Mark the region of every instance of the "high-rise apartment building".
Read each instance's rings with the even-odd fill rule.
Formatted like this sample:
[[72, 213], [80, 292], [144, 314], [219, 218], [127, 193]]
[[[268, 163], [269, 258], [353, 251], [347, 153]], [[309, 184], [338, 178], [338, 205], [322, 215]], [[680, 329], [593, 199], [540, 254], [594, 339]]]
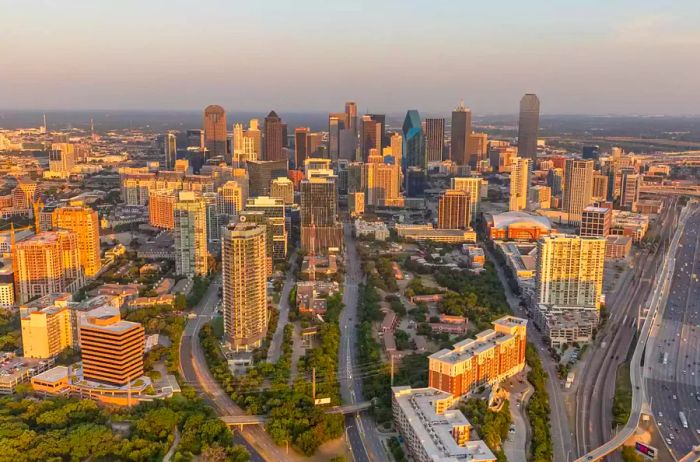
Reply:
[[232, 180], [225, 183], [217, 189], [217, 197], [218, 213], [227, 215], [231, 217], [237, 215], [242, 210], [247, 199], [244, 197], [243, 190], [238, 182]]
[[472, 221], [476, 220], [479, 212], [479, 207], [481, 196], [481, 189], [485, 184], [488, 185], [488, 183], [483, 177], [453, 177], [451, 180], [451, 189], [464, 191], [468, 193], [469, 197], [470, 209], [469, 213], [471, 222]]
[[123, 386], [143, 375], [143, 361], [145, 342], [145, 331], [141, 324], [123, 320], [118, 314], [95, 317], [89, 317], [86, 322], [79, 326], [80, 333], [79, 337], [83, 371], [83, 378], [113, 385]]
[[285, 204], [282, 199], [264, 196], [259, 196], [248, 200], [246, 204], [246, 211], [258, 211], [262, 213], [266, 219], [267, 231], [271, 233], [272, 237], [271, 247], [271, 255], [274, 261], [284, 261], [287, 254], [287, 248], [288, 236], [286, 226]]
[[17, 186], [12, 190], [12, 208], [15, 210], [31, 210], [37, 195], [37, 191], [38, 187], [37, 183], [23, 179], [19, 179]]
[[234, 350], [247, 350], [259, 347], [266, 334], [268, 322], [266, 276], [266, 231], [264, 226], [245, 222], [227, 226], [222, 236], [222, 268], [224, 331]]
[[422, 169], [426, 169], [426, 162], [424, 144], [424, 136], [422, 128], [420, 116], [417, 110], [408, 110], [404, 120], [402, 129], [403, 137], [402, 160], [402, 171], [406, 171], [410, 167], [417, 167]]
[[518, 156], [530, 159], [534, 163], [537, 157], [537, 140], [539, 124], [540, 101], [535, 94], [525, 94], [520, 101], [520, 107], [518, 127]]
[[583, 209], [580, 230], [580, 236], [585, 237], [606, 237], [609, 235], [612, 221], [612, 209], [601, 207], [588, 206]]
[[91, 278], [97, 275], [101, 268], [100, 248], [99, 223], [98, 213], [94, 210], [84, 205], [80, 202], [73, 202], [68, 206], [55, 209], [52, 215], [52, 227], [56, 229], [65, 229], [76, 233], [80, 262], [85, 277]]
[[459, 106], [452, 112], [451, 128], [450, 158], [456, 165], [468, 165], [469, 161], [468, 151], [468, 141], [472, 131], [472, 115], [470, 110], [464, 106], [462, 101]]
[[592, 203], [594, 165], [594, 161], [590, 160], [567, 159], [565, 164], [562, 208], [569, 216], [570, 223], [580, 222], [581, 216], [583, 209]]
[[525, 365], [525, 360], [527, 320], [511, 316], [505, 316], [493, 322], [493, 328], [477, 334], [475, 339], [466, 339], [457, 343], [450, 349], [443, 349], [429, 356], [429, 386], [446, 392], [458, 397], [475, 391], [480, 387], [494, 385], [522, 371]]
[[157, 189], [149, 192], [148, 210], [149, 212], [149, 224], [155, 227], [165, 229], [173, 229], [174, 225], [174, 207], [177, 200], [177, 191], [166, 189]]
[[564, 182], [564, 176], [563, 169], [559, 168], [553, 168], [548, 171], [546, 180], [547, 184], [550, 188], [553, 196], [557, 196], [561, 195], [562, 191], [562, 187]]
[[378, 207], [399, 207], [403, 206], [403, 198], [400, 193], [400, 165], [384, 163], [384, 159], [381, 155], [377, 155], [375, 150], [372, 150], [369, 157], [368, 162], [364, 165], [366, 170], [365, 176], [366, 180], [366, 199], [367, 205]]
[[445, 118], [427, 118], [425, 121], [425, 135], [426, 139], [425, 144], [427, 162], [441, 162], [443, 159], [445, 132]]
[[56, 292], [72, 292], [78, 290], [84, 283], [83, 273], [79, 255], [78, 237], [74, 232], [67, 230], [57, 230], [42, 233], [16, 243], [14, 247], [13, 258], [15, 290], [18, 303], [25, 303], [31, 299]]
[[218, 105], [210, 105], [205, 108], [203, 119], [204, 141], [204, 146], [208, 152], [208, 157], [223, 157], [228, 165], [232, 162], [227, 149], [227, 130], [226, 115], [224, 109]]
[[602, 294], [606, 239], [602, 237], [584, 237], [568, 235], [541, 236], [537, 244], [536, 291], [537, 299], [539, 304], [567, 307], [599, 308]]
[[33, 309], [23, 310], [21, 317], [21, 327], [23, 355], [28, 358], [46, 359], [55, 357], [65, 349], [73, 345], [73, 334], [71, 310], [67, 307], [50, 306], [40, 309]]
[[465, 229], [469, 228], [470, 218], [470, 196], [468, 192], [461, 190], [451, 189], [445, 191], [438, 201], [438, 222], [437, 227], [441, 229]]
[[531, 162], [530, 158], [516, 157], [512, 159], [510, 174], [510, 192], [509, 211], [518, 211], [526, 209], [528, 205], [528, 195], [530, 184], [530, 168]]
[[279, 177], [272, 180], [271, 185], [271, 190], [270, 197], [281, 199], [285, 205], [290, 205], [294, 203], [294, 184], [289, 178], [285, 177]]
[[270, 111], [264, 121], [264, 160], [269, 161], [287, 161], [285, 150], [283, 149], [285, 144], [285, 135], [281, 118], [277, 115], [275, 111]]
[[176, 274], [191, 277], [196, 275], [203, 276], [208, 273], [207, 221], [207, 214], [206, 203], [204, 199], [196, 196], [194, 192], [180, 192], [177, 201], [174, 206], [174, 241]]
[[315, 177], [302, 180], [300, 184], [301, 246], [304, 252], [318, 254], [327, 252], [329, 248], [338, 248], [342, 246], [343, 236], [342, 226], [337, 220], [337, 196], [336, 177]]

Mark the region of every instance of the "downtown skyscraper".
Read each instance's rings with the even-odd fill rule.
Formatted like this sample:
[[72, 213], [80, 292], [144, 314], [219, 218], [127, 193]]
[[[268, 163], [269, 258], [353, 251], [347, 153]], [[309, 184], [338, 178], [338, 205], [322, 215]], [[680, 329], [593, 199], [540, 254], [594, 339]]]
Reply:
[[208, 152], [208, 157], [223, 157], [228, 164], [232, 163], [227, 148], [227, 130], [226, 115], [224, 109], [218, 105], [210, 105], [205, 108], [203, 120], [204, 134], [204, 146]]
[[282, 121], [275, 111], [270, 111], [264, 122], [264, 160], [270, 161], [283, 160], [287, 160], [284, 148], [285, 142], [285, 132]]
[[425, 120], [425, 132], [426, 142], [425, 146], [426, 152], [426, 160], [428, 163], [433, 162], [440, 162], [443, 160], [443, 156], [445, 132], [445, 118], [429, 118]]
[[420, 116], [417, 110], [409, 110], [405, 117], [402, 128], [403, 138], [402, 161], [403, 162], [402, 169], [404, 172], [410, 167], [417, 167], [425, 170], [426, 164], [424, 145], [424, 138]]
[[518, 128], [518, 153], [519, 157], [530, 158], [534, 164], [537, 157], [537, 140], [539, 124], [539, 119], [540, 103], [538, 97], [534, 94], [525, 94], [520, 101], [520, 106]]
[[594, 160], [589, 160], [567, 159], [565, 166], [562, 208], [568, 215], [568, 222], [573, 223], [580, 222], [584, 208], [591, 204], [592, 200], [593, 186], [594, 164]]
[[208, 273], [207, 225], [207, 214], [206, 203], [203, 198], [196, 197], [194, 192], [186, 191], [181, 191], [174, 207], [174, 239], [176, 274], [191, 277], [197, 275], [202, 277]]
[[470, 110], [464, 106], [462, 101], [459, 106], [452, 112], [451, 127], [450, 159], [456, 164], [461, 166], [468, 164], [469, 160], [467, 149], [470, 135], [472, 131], [472, 115]]

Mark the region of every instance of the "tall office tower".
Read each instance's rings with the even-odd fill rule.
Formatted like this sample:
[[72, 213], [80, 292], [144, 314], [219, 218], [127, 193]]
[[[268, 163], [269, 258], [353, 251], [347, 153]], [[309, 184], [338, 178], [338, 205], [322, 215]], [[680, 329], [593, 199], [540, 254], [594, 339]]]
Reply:
[[287, 160], [283, 148], [285, 144], [285, 135], [281, 118], [277, 115], [275, 111], [270, 111], [264, 122], [264, 155], [263, 159], [267, 161], [272, 161]]
[[207, 222], [207, 215], [206, 202], [201, 197], [196, 197], [194, 192], [188, 191], [181, 191], [174, 207], [174, 241], [176, 274], [191, 277], [196, 275], [203, 276], [208, 273]]
[[299, 127], [295, 129], [295, 144], [294, 167], [296, 169], [300, 169], [307, 157], [311, 157], [308, 148], [308, 139], [310, 131], [309, 127]]
[[173, 229], [174, 225], [174, 208], [177, 198], [177, 192], [172, 190], [162, 189], [158, 190], [150, 190], [149, 195], [148, 207], [149, 215], [149, 224], [155, 227], [165, 229]]
[[564, 179], [563, 169], [559, 168], [553, 168], [548, 171], [547, 178], [547, 184], [551, 189], [553, 196], [559, 196], [562, 192], [562, 187]]
[[337, 220], [337, 193], [335, 177], [314, 177], [302, 180], [300, 185], [301, 201], [300, 207], [301, 217], [301, 247], [304, 252], [318, 254], [327, 252], [329, 248], [338, 248], [342, 246], [343, 233], [342, 226]]
[[588, 206], [583, 209], [579, 236], [586, 237], [607, 237], [610, 232], [612, 217], [612, 210], [608, 208]]
[[177, 156], [177, 138], [176, 133], [170, 132], [165, 135], [164, 150], [164, 164], [165, 170], [173, 170]]
[[534, 94], [525, 94], [520, 101], [520, 107], [518, 127], [518, 156], [528, 158], [534, 163], [537, 157], [537, 141], [539, 122], [540, 103], [538, 97]]
[[363, 194], [367, 186], [366, 174], [366, 170], [363, 162], [354, 162], [348, 164], [347, 168], [348, 176], [348, 180], [347, 189], [348, 193], [362, 192]]
[[471, 133], [468, 138], [467, 143], [467, 154], [470, 167], [475, 169], [480, 165], [481, 161], [485, 160], [487, 156], [488, 144], [488, 135], [485, 133]]
[[355, 102], [346, 102], [345, 104], [346, 126], [347, 128], [356, 130], [357, 126], [357, 107]]
[[54, 358], [65, 349], [73, 345], [73, 331], [71, 310], [66, 306], [59, 307], [55, 306], [49, 306], [41, 309], [22, 309], [21, 318], [21, 329], [23, 353], [23, 357], [42, 359]]
[[470, 110], [464, 106], [462, 101], [459, 106], [452, 112], [451, 127], [450, 159], [457, 165], [468, 165], [469, 161], [468, 150], [468, 142], [469, 136], [472, 132], [472, 115]]
[[55, 229], [65, 229], [76, 233], [79, 253], [79, 258], [83, 271], [85, 277], [91, 278], [97, 275], [101, 268], [100, 248], [99, 223], [98, 213], [94, 210], [86, 206], [81, 201], [74, 201], [68, 206], [55, 209], [52, 214], [52, 227]]
[[582, 149], [582, 157], [583, 159], [587, 159], [598, 160], [600, 156], [600, 147], [597, 145], [593, 145], [589, 146], [583, 146]]
[[117, 314], [98, 317], [89, 317], [86, 323], [79, 326], [79, 335], [83, 374], [85, 379], [116, 385], [125, 385], [143, 375], [143, 360], [145, 344], [145, 332], [142, 324], [123, 320]]
[[408, 110], [404, 120], [402, 129], [403, 137], [402, 160], [402, 170], [405, 171], [410, 167], [417, 167], [425, 170], [426, 164], [425, 160], [424, 139], [420, 117], [418, 110]]
[[606, 240], [602, 237], [584, 237], [568, 235], [542, 236], [537, 242], [536, 291], [538, 303], [563, 307], [599, 308], [602, 291]]
[[608, 178], [606, 175], [595, 173], [593, 176], [592, 201], [606, 201], [608, 194]]
[[66, 230], [58, 230], [42, 233], [16, 243], [13, 250], [13, 259], [15, 290], [18, 303], [23, 304], [34, 298], [57, 292], [75, 292], [85, 283], [79, 257], [78, 238], [74, 232]]
[[246, 212], [251, 211], [262, 212], [267, 221], [266, 225], [269, 231], [272, 235], [272, 243], [271, 255], [274, 261], [284, 261], [287, 254], [287, 248], [288, 236], [286, 226], [285, 204], [282, 199], [261, 196], [249, 199], [246, 204]]
[[330, 158], [328, 154], [326, 147], [323, 142], [323, 133], [319, 132], [312, 132], [307, 135], [307, 142], [306, 153], [308, 157]]
[[470, 198], [468, 192], [461, 190], [451, 189], [445, 191], [439, 200], [438, 207], [438, 223], [437, 227], [441, 229], [465, 229], [469, 228], [470, 218]]
[[528, 205], [528, 195], [530, 184], [530, 166], [531, 160], [528, 158], [516, 157], [512, 159], [510, 178], [510, 194], [509, 211], [517, 211], [526, 209]]
[[217, 198], [218, 214], [224, 214], [230, 217], [237, 215], [243, 208], [246, 200], [243, 195], [243, 191], [238, 182], [232, 180], [217, 188]]
[[294, 184], [289, 178], [285, 177], [279, 177], [272, 180], [271, 185], [271, 197], [281, 199], [285, 205], [290, 205], [294, 203]]
[[75, 146], [71, 143], [53, 143], [49, 155], [49, 170], [59, 174], [64, 178], [69, 175], [75, 163]]
[[251, 197], [260, 196], [270, 196], [270, 187], [272, 179], [280, 177], [286, 177], [288, 174], [288, 164], [287, 160], [277, 160], [273, 161], [251, 161], [247, 162], [250, 189], [249, 194]]
[[569, 214], [569, 222], [576, 222], [580, 221], [582, 212], [585, 207], [591, 204], [592, 200], [593, 184], [593, 166], [594, 162], [590, 160], [567, 159], [564, 175], [563, 200], [563, 204], [562, 209]]
[[367, 205], [378, 207], [403, 207], [403, 199], [400, 194], [400, 165], [384, 163], [384, 158], [380, 155], [376, 155], [376, 151], [372, 150], [367, 163], [365, 165], [366, 189], [366, 197]]
[[34, 182], [24, 179], [20, 179], [17, 185], [12, 192], [12, 208], [15, 210], [31, 210], [34, 202], [37, 196], [38, 185]]
[[636, 211], [639, 197], [641, 183], [640, 175], [631, 171], [623, 171], [621, 178], [620, 201], [620, 208], [633, 211]]
[[383, 129], [382, 124], [379, 120], [374, 119], [372, 115], [363, 115], [361, 123], [361, 149], [362, 161], [366, 162], [369, 156], [371, 149], [377, 149], [378, 152], [381, 152], [382, 146], [382, 137]]
[[451, 189], [464, 191], [468, 193], [470, 204], [470, 215], [471, 221], [475, 221], [478, 215], [481, 196], [481, 190], [482, 184], [485, 180], [481, 177], [455, 177], [451, 179]]
[[426, 139], [425, 144], [427, 162], [441, 162], [443, 158], [445, 131], [445, 118], [427, 118], [425, 121], [425, 135]]
[[259, 347], [266, 334], [268, 321], [267, 311], [266, 262], [266, 227], [252, 223], [242, 222], [227, 227], [222, 236], [222, 271], [224, 331], [234, 350], [245, 351]]
[[205, 108], [203, 119], [204, 141], [204, 147], [207, 149], [209, 158], [220, 156], [224, 158], [227, 164], [231, 164], [231, 156], [227, 149], [227, 127], [225, 111], [220, 105], [210, 105]]
[[261, 133], [259, 129], [257, 119], [251, 119], [249, 125], [248, 129], [244, 129], [243, 124], [238, 123], [233, 126], [233, 161], [235, 165], [240, 166], [245, 162], [251, 160], [257, 160], [260, 158], [261, 142]]
[[344, 127], [344, 116], [337, 113], [332, 113], [329, 115], [328, 134], [328, 148], [329, 158], [335, 162], [340, 158], [340, 134]]
[[405, 188], [407, 197], [420, 197], [424, 196], [426, 187], [426, 171], [418, 167], [409, 167], [405, 173], [406, 190]]
[[331, 160], [323, 158], [307, 158], [304, 164], [304, 170], [305, 178], [309, 179], [315, 177], [325, 177], [329, 176], [332, 177], [335, 175], [334, 171], [331, 167]]
[[186, 132], [186, 147], [196, 149], [204, 149], [205, 145], [204, 144], [204, 130], [198, 129], [188, 129]]

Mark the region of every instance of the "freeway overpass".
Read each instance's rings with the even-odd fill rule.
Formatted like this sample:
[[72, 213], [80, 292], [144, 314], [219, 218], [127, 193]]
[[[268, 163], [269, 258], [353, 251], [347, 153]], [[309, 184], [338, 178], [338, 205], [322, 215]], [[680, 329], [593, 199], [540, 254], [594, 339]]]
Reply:
[[[225, 415], [220, 417], [223, 422], [228, 425], [241, 427], [247, 425], [263, 425], [267, 420], [267, 416], [261, 415], [251, 415], [242, 414], [238, 415]], [[364, 401], [357, 403], [330, 407], [324, 412], [331, 414], [352, 414], [371, 408], [371, 401]]]

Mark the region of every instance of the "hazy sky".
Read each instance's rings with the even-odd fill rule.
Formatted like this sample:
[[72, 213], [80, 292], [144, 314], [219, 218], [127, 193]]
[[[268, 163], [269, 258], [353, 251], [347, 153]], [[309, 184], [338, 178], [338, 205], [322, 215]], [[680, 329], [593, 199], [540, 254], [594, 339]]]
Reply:
[[539, 94], [543, 113], [700, 114], [700, 0], [479, 0], [296, 0], [200, 1], [156, 0], [73, 0], [51, 1], [0, 0], [0, 109], [197, 109], [214, 102], [236, 110], [324, 111], [341, 110], [345, 100], [356, 100], [360, 111], [397, 112], [413, 107], [425, 113], [450, 111], [461, 99], [477, 113], [516, 113], [520, 96], [527, 91]]

